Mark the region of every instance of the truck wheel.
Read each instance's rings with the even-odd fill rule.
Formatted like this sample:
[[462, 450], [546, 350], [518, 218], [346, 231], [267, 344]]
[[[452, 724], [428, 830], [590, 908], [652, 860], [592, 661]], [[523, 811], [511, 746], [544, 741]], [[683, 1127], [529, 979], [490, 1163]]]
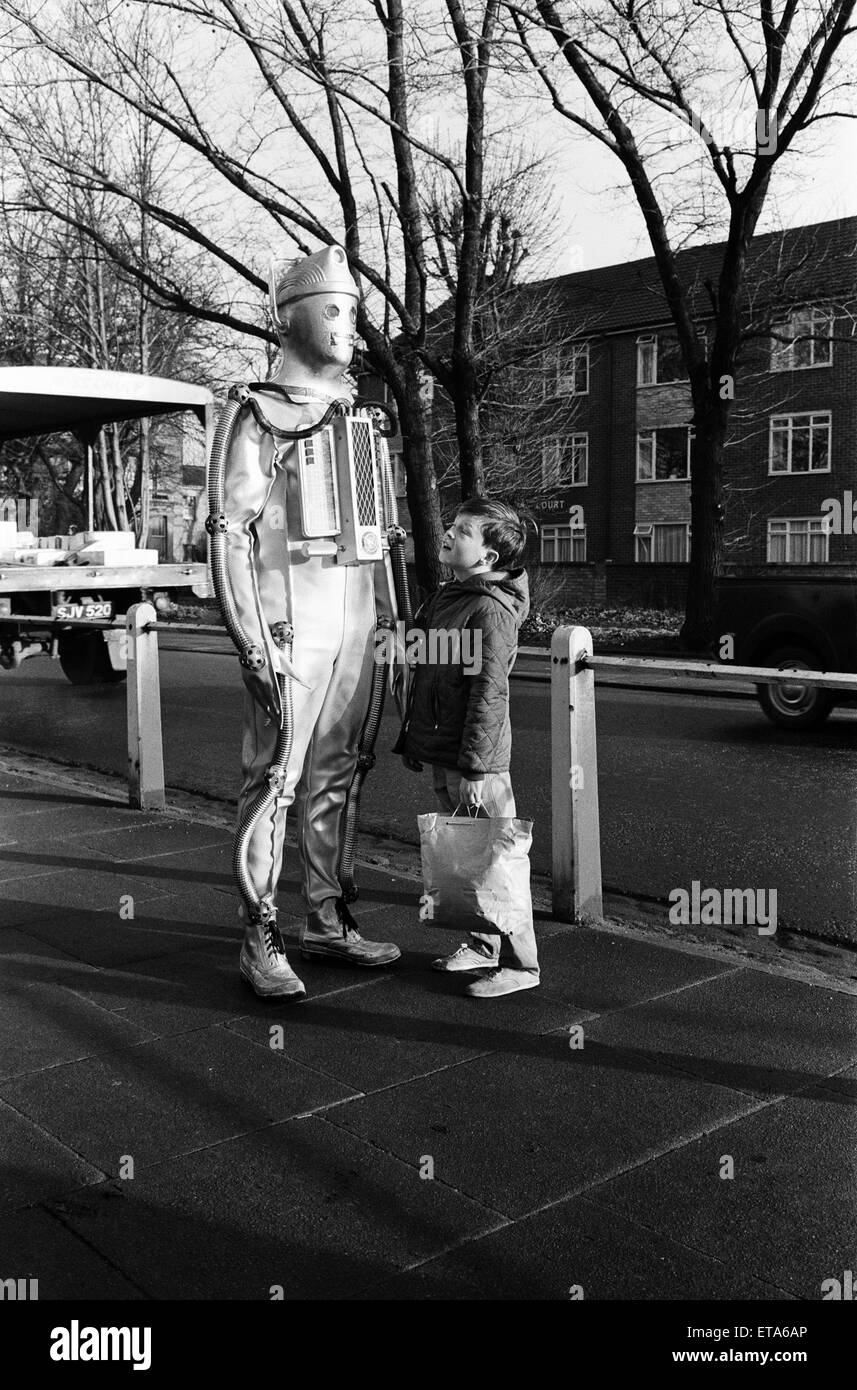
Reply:
[[127, 679], [127, 671], [113, 670], [106, 645], [100, 631], [62, 634], [59, 638], [58, 651], [61, 668], [70, 682], [76, 685], [118, 683]]
[[[756, 686], [758, 698], [765, 715], [777, 726], [794, 729], [806, 729], [821, 724], [828, 716], [834, 705], [833, 697], [828, 690], [805, 684], [796, 679], [793, 683]], [[820, 670], [819, 657], [808, 648], [790, 646], [776, 649], [763, 664], [782, 669], [793, 667], [806, 670]]]

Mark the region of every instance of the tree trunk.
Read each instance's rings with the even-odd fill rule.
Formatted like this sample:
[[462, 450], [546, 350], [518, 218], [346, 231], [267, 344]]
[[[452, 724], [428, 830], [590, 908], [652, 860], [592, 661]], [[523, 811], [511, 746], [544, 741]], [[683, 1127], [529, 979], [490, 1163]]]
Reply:
[[[137, 500], [139, 508], [137, 519], [137, 545], [143, 549], [147, 545], [150, 521], [150, 419], [146, 417], [139, 421], [139, 451]], [[139, 294], [138, 329], [140, 373], [147, 376], [150, 369], [150, 331], [148, 290], [141, 284]], [[141, 116], [139, 123], [139, 167], [141, 192], [148, 200], [152, 195], [151, 127]], [[141, 210], [139, 251], [141, 263], [148, 269], [150, 265], [148, 216], [145, 202]], [[145, 35], [149, 39], [148, 13], [147, 9]]]
[[417, 587], [422, 597], [436, 588], [444, 578], [443, 568], [438, 558], [443, 536], [439, 497], [433, 464], [432, 447], [431, 377], [421, 364], [411, 362], [406, 365], [404, 373], [404, 390], [398, 400], [405, 461], [407, 498], [413, 535]]
[[718, 635], [715, 631], [716, 605], [715, 583], [720, 571], [723, 526], [722, 491], [722, 472], [725, 431], [723, 422], [709, 414], [701, 421], [695, 420], [696, 433], [691, 447], [691, 520], [692, 538], [685, 617], [680, 637], [690, 650], [703, 651], [710, 648]]
[[122, 457], [118, 425], [114, 424], [110, 427], [111, 433], [111, 446], [113, 470], [113, 480], [114, 508], [117, 520], [117, 529], [124, 531], [130, 529], [128, 519], [125, 498], [124, 463]]
[[148, 540], [150, 521], [150, 419], [146, 417], [140, 421], [139, 432], [140, 466], [139, 505], [139, 514], [137, 544], [141, 548], [145, 548]]
[[98, 529], [119, 530], [114, 504], [110, 466], [104, 428], [99, 432], [98, 441], [98, 456], [100, 467], [101, 500], [100, 509], [104, 524]]
[[477, 389], [476, 374], [471, 364], [454, 363], [453, 369], [456, 385], [455, 402], [456, 432], [459, 450], [459, 466], [462, 500], [484, 493], [484, 473], [482, 435]]

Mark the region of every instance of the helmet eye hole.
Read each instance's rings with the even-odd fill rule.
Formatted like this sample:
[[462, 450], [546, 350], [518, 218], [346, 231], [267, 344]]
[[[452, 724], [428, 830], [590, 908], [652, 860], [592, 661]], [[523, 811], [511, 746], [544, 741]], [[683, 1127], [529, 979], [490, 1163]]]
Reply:
[[355, 307], [350, 308], [350, 319], [352, 324], [356, 324], [357, 316], [357, 312]]
[[329, 303], [324, 307], [323, 316], [326, 320], [335, 320], [339, 315], [340, 311], [339, 306], [333, 303]]

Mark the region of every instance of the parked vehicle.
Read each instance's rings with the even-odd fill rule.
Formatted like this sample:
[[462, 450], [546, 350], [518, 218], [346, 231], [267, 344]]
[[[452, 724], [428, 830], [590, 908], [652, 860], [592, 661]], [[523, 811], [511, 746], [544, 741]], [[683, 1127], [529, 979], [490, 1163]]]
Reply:
[[[792, 576], [725, 577], [718, 582], [718, 630], [723, 658], [723, 637], [732, 636], [733, 644], [727, 655], [735, 664], [846, 673], [857, 672], [857, 572], [823, 575], [799, 572]], [[805, 684], [796, 677], [793, 683], [757, 685], [757, 693], [763, 711], [774, 724], [793, 729], [807, 729], [824, 721], [836, 703], [850, 703], [828, 690]]]
[[[64, 431], [76, 433], [86, 453], [84, 503], [87, 529], [78, 535], [44, 538], [18, 531], [14, 523], [0, 522], [0, 667], [15, 668], [27, 658], [45, 653], [58, 659], [68, 679], [76, 684], [103, 683], [124, 680], [127, 666], [126, 640], [121, 618], [134, 603], [151, 600], [159, 610], [168, 610], [174, 597], [188, 589], [201, 598], [211, 593], [206, 563], [159, 564], [156, 551], [136, 548], [133, 533], [94, 531], [93, 448], [102, 425], [192, 410], [209, 432], [215, 403], [208, 389], [169, 379], [77, 368], [0, 367], [0, 442]], [[72, 625], [114, 620], [114, 629]]]

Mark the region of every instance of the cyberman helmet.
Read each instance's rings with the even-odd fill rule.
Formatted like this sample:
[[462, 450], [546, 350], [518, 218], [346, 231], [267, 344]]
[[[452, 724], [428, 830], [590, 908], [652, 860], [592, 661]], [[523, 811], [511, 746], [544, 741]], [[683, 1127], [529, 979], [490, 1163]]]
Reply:
[[283, 261], [276, 258], [271, 260], [269, 283], [271, 317], [276, 327], [282, 327], [281, 312], [286, 306], [300, 299], [318, 295], [347, 295], [359, 300], [359, 290], [350, 272], [345, 251], [339, 245], [333, 245], [310, 256], [293, 261]]

